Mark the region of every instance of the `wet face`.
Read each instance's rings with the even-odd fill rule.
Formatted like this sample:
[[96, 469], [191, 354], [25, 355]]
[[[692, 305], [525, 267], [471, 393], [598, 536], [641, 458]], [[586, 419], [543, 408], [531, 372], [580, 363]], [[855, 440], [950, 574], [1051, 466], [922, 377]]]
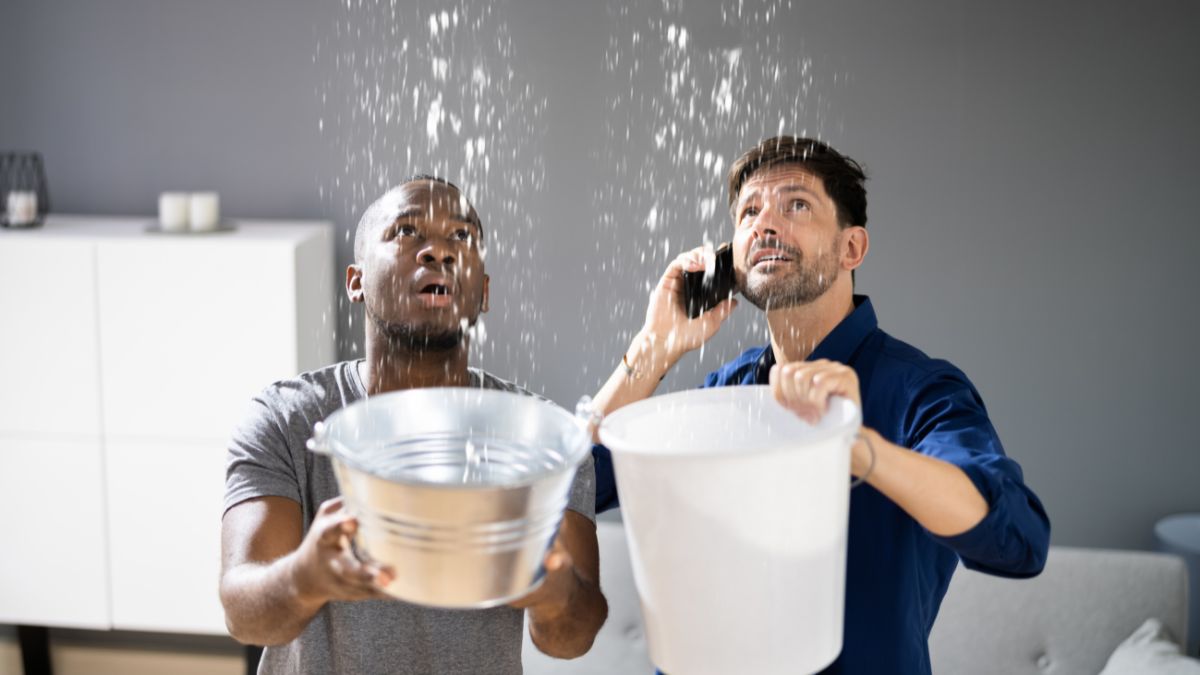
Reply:
[[844, 231], [839, 225], [836, 206], [825, 190], [822, 180], [796, 164], [784, 164], [760, 170], [743, 184], [733, 210], [735, 233], [733, 242], [735, 271], [739, 290], [753, 305], [765, 310], [805, 305], [821, 297], [833, 284], [842, 270]]
[[454, 188], [435, 181], [414, 181], [394, 189], [369, 208], [370, 226], [359, 231], [358, 260], [347, 271], [347, 292], [352, 301], [365, 303], [367, 317], [390, 338], [412, 348], [433, 350], [457, 348], [467, 330], [487, 307], [488, 279], [484, 271], [478, 221], [468, 201]]

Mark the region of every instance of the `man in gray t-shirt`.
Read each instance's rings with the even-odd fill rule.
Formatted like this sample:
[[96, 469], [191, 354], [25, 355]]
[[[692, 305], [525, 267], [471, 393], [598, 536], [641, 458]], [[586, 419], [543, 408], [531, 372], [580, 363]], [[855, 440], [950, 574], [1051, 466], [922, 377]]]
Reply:
[[468, 368], [466, 329], [487, 306], [487, 283], [478, 244], [483, 232], [477, 214], [455, 186], [437, 178], [417, 177], [388, 192], [366, 211], [356, 233], [355, 262], [346, 272], [349, 299], [366, 304], [366, 359], [337, 364], [271, 385], [253, 400], [248, 416], [234, 434], [229, 453], [223, 526], [221, 596], [231, 634], [242, 642], [265, 645], [261, 673], [521, 673], [522, 616], [527, 610], [533, 642], [548, 655], [569, 658], [587, 652], [608, 611], [598, 583], [598, 557], [594, 520], [594, 471], [590, 458], [579, 468], [557, 539], [545, 559], [546, 579], [536, 590], [511, 605], [484, 610], [444, 610], [409, 604], [384, 595], [379, 587], [403, 572], [358, 561], [346, 545], [358, 523], [344, 511], [329, 458], [305, 450], [315, 422], [366, 396], [406, 388], [433, 386], [467, 386], [530, 393], [479, 369]]

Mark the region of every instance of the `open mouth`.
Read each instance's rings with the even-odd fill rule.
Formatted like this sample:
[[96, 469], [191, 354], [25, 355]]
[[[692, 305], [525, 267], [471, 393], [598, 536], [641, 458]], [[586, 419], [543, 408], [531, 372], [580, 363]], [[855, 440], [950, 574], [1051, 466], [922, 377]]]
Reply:
[[772, 255], [770, 256], [766, 256], [759, 258], [756, 262], [756, 264], [774, 262], [787, 261], [791, 259], [784, 256], [778, 255]]
[[792, 258], [780, 252], [774, 251], [761, 251], [754, 254], [752, 258], [752, 268], [761, 264], [770, 264], [786, 262], [790, 262]]
[[455, 297], [452, 293], [453, 288], [447, 284], [439, 283], [428, 283], [420, 288], [417, 295], [418, 301], [422, 307], [433, 309], [442, 309], [452, 307], [455, 302]]

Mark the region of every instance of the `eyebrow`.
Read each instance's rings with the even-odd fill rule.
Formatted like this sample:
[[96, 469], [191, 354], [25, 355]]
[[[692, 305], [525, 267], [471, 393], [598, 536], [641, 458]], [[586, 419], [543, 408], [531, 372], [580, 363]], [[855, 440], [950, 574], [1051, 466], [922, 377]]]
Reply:
[[[781, 192], [786, 193], [792, 193], [801, 192], [809, 195], [816, 199], [819, 199], [819, 195], [811, 189], [799, 184], [788, 184], [776, 189]], [[744, 204], [746, 200], [754, 196], [760, 195], [763, 191], [756, 188], [751, 188], [749, 192], [746, 192], [744, 197], [739, 197], [734, 206], [740, 206]]]
[[[402, 211], [395, 216], [392, 223], [394, 223], [400, 220], [423, 216], [428, 214], [428, 208], [411, 207]], [[476, 223], [468, 216], [456, 214], [449, 218], [454, 221], [473, 225]]]
[[815, 197], [818, 195], [813, 190], [798, 184], [789, 184], [779, 189], [783, 192], [803, 192]]

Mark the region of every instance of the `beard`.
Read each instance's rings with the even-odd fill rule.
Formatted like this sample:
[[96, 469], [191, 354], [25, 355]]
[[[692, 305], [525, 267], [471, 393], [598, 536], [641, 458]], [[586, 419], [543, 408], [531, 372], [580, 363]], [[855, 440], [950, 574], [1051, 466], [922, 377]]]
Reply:
[[790, 270], [777, 271], [769, 275], [756, 273], [751, 268], [742, 280], [740, 292], [753, 305], [764, 311], [806, 305], [820, 298], [833, 284], [839, 271], [838, 245], [831, 245], [826, 252], [819, 254], [810, 264], [805, 261], [801, 250], [772, 241], [769, 245], [784, 252], [793, 261], [786, 263], [776, 263], [776, 266], [791, 266]]
[[389, 349], [420, 353], [429, 353], [448, 352], [459, 348], [465, 340], [465, 330], [461, 327], [450, 328], [438, 327], [416, 322], [388, 322], [368, 311], [368, 317], [387, 338]]

